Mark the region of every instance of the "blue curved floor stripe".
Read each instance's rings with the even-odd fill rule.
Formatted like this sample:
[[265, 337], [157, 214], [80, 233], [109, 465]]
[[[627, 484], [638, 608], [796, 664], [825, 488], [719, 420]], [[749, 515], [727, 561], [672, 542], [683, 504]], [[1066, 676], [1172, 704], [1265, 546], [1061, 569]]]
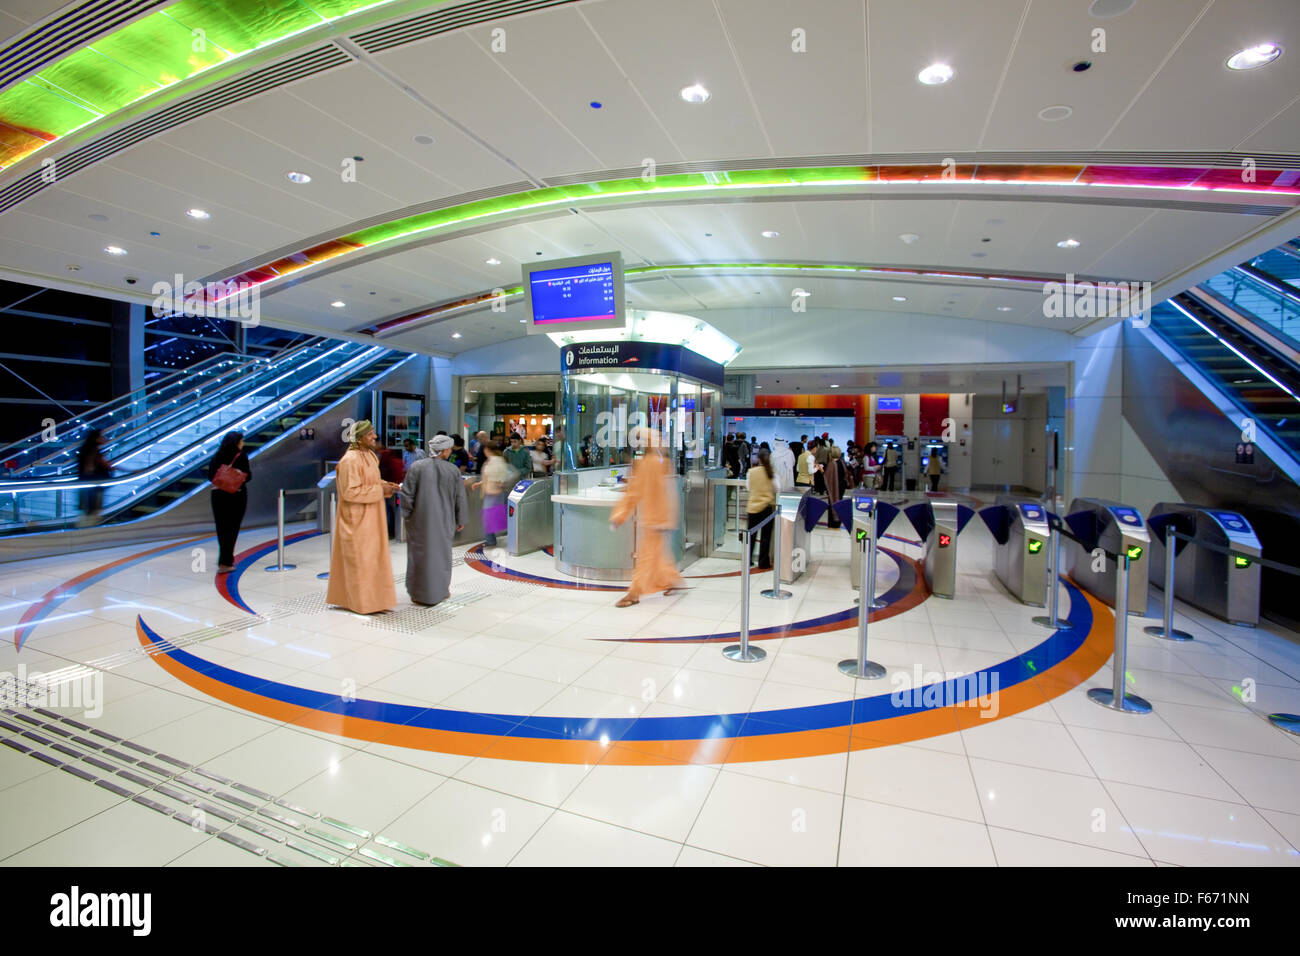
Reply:
[[583, 740], [664, 740], [763, 735], [855, 725], [951, 706], [974, 698], [978, 693], [966, 693], [982, 686], [981, 675], [991, 684], [995, 674], [1000, 691], [1030, 679], [1068, 658], [1081, 647], [1092, 629], [1092, 610], [1074, 584], [1062, 580], [1070, 596], [1070, 629], [1058, 630], [1030, 650], [994, 666], [942, 683], [942, 692], [932, 691], [938, 703], [904, 702], [894, 693], [847, 701], [755, 713], [667, 717], [603, 718], [569, 718], [480, 713], [366, 700], [352, 700], [247, 674], [201, 659], [166, 642], [140, 618], [139, 623], [146, 638], [181, 665], [234, 688], [307, 709], [349, 717], [429, 729], [480, 734]]

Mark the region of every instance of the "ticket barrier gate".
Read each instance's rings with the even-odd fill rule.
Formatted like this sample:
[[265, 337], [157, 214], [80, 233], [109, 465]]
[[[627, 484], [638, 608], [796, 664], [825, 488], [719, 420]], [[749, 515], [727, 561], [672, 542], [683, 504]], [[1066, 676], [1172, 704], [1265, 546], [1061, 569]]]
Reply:
[[520, 555], [552, 545], [554, 541], [554, 509], [552, 503], [553, 478], [533, 478], [519, 480], [511, 490], [507, 498], [507, 518], [506, 549], [510, 555]]
[[779, 535], [774, 528], [774, 543], [779, 541], [779, 552], [772, 557], [779, 569], [779, 578], [782, 583], [792, 583], [803, 575], [807, 567], [811, 529], [808, 525], [805, 504], [810, 498], [811, 494], [780, 493], [776, 498], [781, 510], [774, 520], [781, 523]]
[[992, 506], [980, 510], [979, 515], [995, 538], [995, 570], [998, 578], [1011, 594], [1024, 604], [1037, 607], [1044, 606], [1051, 544], [1051, 529], [1046, 508], [1038, 500], [1014, 495], [1000, 495]]
[[[863, 548], [860, 544], [865, 541], [877, 541], [898, 514], [898, 508], [879, 500], [875, 494], [860, 489], [853, 491], [852, 496], [838, 501], [833, 506], [844, 528], [851, 536], [850, 582], [853, 589], [858, 590], [863, 576], [862, 571]], [[884, 607], [872, 596], [871, 606], [875, 608]]]
[[950, 599], [954, 598], [956, 585], [957, 538], [975, 512], [972, 508], [950, 501], [926, 501], [908, 507], [903, 510], [924, 543], [924, 572], [927, 585], [934, 596]]
[[[1144, 616], [1147, 610], [1150, 538], [1145, 522], [1137, 509], [1109, 500], [1080, 498], [1073, 501], [1063, 521], [1072, 538], [1066, 552], [1072, 577], [1079, 587], [1113, 607], [1118, 607], [1116, 591], [1117, 565], [1112, 555], [1123, 554], [1128, 560], [1127, 593], [1123, 603], [1129, 613]], [[1100, 548], [1101, 552], [1094, 557], [1094, 552]]]
[[[1241, 513], [1183, 503], [1162, 502], [1156, 505], [1148, 516], [1152, 537], [1150, 552], [1150, 576], [1158, 582], [1167, 580], [1165, 535], [1170, 528], [1193, 538], [1194, 542], [1176, 540], [1174, 593], [1177, 598], [1231, 623], [1253, 627], [1258, 624], [1261, 565], [1255, 559], [1262, 556], [1261, 545], [1250, 524]], [[1196, 546], [1202, 543], [1239, 552], [1233, 555]]]

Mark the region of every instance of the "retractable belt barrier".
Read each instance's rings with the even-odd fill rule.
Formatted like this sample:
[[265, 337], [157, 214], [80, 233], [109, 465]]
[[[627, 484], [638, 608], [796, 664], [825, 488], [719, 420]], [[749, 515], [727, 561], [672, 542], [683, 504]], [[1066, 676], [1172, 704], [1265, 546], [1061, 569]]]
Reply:
[[269, 572], [277, 572], [294, 569], [296, 565], [286, 564], [284, 559], [285, 539], [285, 496], [289, 494], [307, 494], [314, 495], [318, 494], [318, 489], [314, 487], [306, 489], [279, 489], [277, 499], [277, 562], [264, 568]]
[[[781, 507], [778, 503], [770, 515], [751, 528], [739, 528], [739, 537], [741, 545], [741, 615], [740, 644], [726, 646], [721, 653], [729, 659], [744, 662], [758, 662], [767, 658], [764, 649], [750, 646], [749, 600], [750, 596], [750, 554], [752, 535], [770, 522], [775, 521], [781, 513]], [[790, 597], [791, 593], [780, 589], [779, 561], [773, 560], [774, 585], [772, 589], [765, 589], [761, 594], [767, 598], [782, 599]], [[778, 537], [776, 544], [779, 553], [779, 543], [780, 526], [778, 522], [775, 532]]]

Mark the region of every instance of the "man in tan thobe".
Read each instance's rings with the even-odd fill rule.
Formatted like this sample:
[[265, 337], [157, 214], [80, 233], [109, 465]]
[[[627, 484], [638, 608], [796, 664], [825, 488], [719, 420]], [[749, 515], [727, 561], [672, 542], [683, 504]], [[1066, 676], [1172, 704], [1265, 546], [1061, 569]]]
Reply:
[[384, 503], [400, 486], [381, 480], [376, 450], [377, 436], [370, 421], [362, 420], [354, 424], [352, 443], [338, 464], [336, 473], [337, 511], [333, 536], [327, 603], [365, 614], [390, 610], [397, 606]]

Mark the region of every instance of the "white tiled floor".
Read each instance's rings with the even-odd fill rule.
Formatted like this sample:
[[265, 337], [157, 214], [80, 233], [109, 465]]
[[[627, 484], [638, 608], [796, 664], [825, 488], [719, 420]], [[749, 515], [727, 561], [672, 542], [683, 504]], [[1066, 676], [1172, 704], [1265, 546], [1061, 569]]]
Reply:
[[[1089, 687], [1110, 686], [1109, 667], [1046, 705], [966, 729], [886, 747], [762, 762], [681, 765], [555, 764], [408, 749], [296, 727], [204, 696], [142, 657], [103, 674], [104, 714], [87, 723], [360, 827], [465, 865], [1300, 865], [1300, 742], [1263, 719], [1273, 709], [1300, 710], [1300, 641], [1266, 626], [1248, 632], [1181, 606], [1177, 623], [1198, 640], [1177, 645], [1144, 635], [1136, 617], [1129, 630], [1131, 689], [1154, 703], [1154, 713], [1140, 718], [1106, 711], [1085, 699]], [[963, 534], [958, 593], [872, 625], [870, 653], [901, 681], [854, 682], [834, 667], [856, 650], [854, 629], [761, 642], [767, 660], [750, 666], [723, 659], [720, 643], [620, 643], [610, 638], [722, 634], [738, 629], [739, 579], [698, 577], [690, 591], [615, 610], [618, 592], [568, 591], [513, 584], [458, 566], [452, 596], [488, 593], [431, 628], [407, 633], [340, 611], [287, 614], [194, 643], [187, 651], [240, 672], [337, 695], [350, 686], [359, 698], [498, 714], [570, 717], [688, 716], [814, 707], [910, 686], [915, 671], [977, 670], [1005, 660], [1048, 636], [1028, 621], [1038, 610], [1013, 603], [991, 574], [991, 539], [978, 521]], [[71, 577], [144, 548], [121, 548], [10, 567], [0, 588], [0, 670], [49, 671], [136, 648], [135, 615], [168, 638], [247, 617], [217, 595], [211, 574], [192, 574], [188, 547], [129, 567], [69, 599], [38, 625], [21, 651], [13, 649], [13, 627], [32, 602]], [[0, 863], [27, 864], [253, 865], [263, 860], [7, 748], [0, 748]], [[751, 599], [753, 629], [851, 609], [847, 534], [821, 530], [812, 539], [810, 568], [786, 602]], [[329, 541], [316, 537], [291, 545], [296, 571], [266, 575], [258, 562], [238, 582], [244, 601], [263, 614], [285, 600], [322, 595]], [[557, 578], [551, 558], [537, 553], [508, 561], [518, 570]], [[897, 580], [897, 565], [885, 558], [877, 586], [882, 593]], [[687, 571], [699, 576], [736, 567], [707, 558]], [[243, 549], [270, 540], [268, 531], [245, 531]], [[394, 571], [404, 572], [405, 549], [393, 545]], [[920, 550], [889, 540], [885, 546], [917, 557]], [[754, 593], [771, 584], [765, 574], [752, 579]], [[902, 519], [892, 532], [915, 537]]]

